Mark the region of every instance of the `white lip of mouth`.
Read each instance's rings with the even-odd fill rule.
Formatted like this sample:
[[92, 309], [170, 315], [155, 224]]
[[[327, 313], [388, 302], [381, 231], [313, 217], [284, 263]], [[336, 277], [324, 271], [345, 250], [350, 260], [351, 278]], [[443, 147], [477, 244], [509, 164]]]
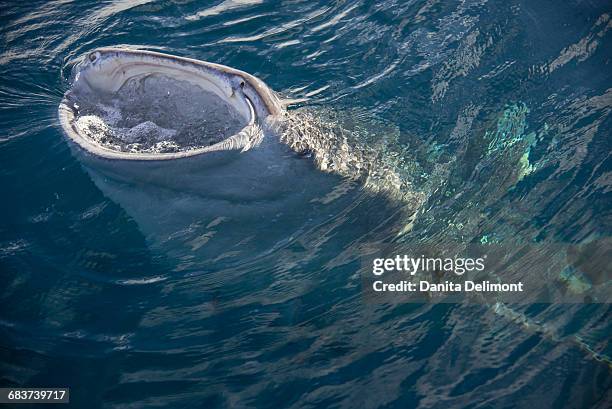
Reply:
[[[256, 113], [252, 102], [249, 97], [241, 93], [244, 102], [247, 108], [247, 124], [241, 131], [234, 135], [230, 136], [215, 144], [208, 146], [176, 152], [168, 153], [138, 152], [124, 152], [111, 149], [102, 145], [80, 133], [75, 125], [75, 121], [77, 114], [76, 110], [66, 96], [63, 98], [59, 106], [58, 111], [60, 123], [64, 132], [70, 140], [74, 142], [84, 150], [96, 156], [108, 159], [139, 161], [157, 161], [170, 160], [190, 157], [212, 152], [238, 150], [245, 150], [245, 147], [252, 146], [253, 130], [256, 120]], [[167, 55], [170, 60], [177, 57]], [[194, 60], [192, 63], [197, 65], [198, 62]], [[93, 53], [88, 53], [87, 58]]]

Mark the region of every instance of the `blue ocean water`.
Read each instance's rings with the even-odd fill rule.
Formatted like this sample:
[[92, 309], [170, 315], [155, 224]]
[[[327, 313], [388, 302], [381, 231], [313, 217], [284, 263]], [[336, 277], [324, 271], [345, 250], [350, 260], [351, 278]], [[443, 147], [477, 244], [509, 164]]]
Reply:
[[[3, 2], [1, 6], [0, 95], [0, 386], [70, 386], [72, 407], [170, 407], [174, 408], [271, 407], [457, 408], [469, 407], [608, 408], [612, 402], [610, 304], [524, 305], [508, 310], [470, 304], [380, 304], [364, 302], [358, 270], [364, 246], [377, 243], [451, 239], [457, 242], [498, 242], [517, 237], [525, 241], [579, 244], [611, 236], [611, 62], [612, 8], [607, 1], [418, 1], [344, 2], [232, 0], [211, 1]], [[253, 215], [248, 225], [218, 218], [207, 200], [139, 185], [117, 186], [91, 176], [73, 155], [59, 127], [56, 111], [77, 60], [91, 48], [119, 44], [221, 63], [253, 73], [286, 98], [303, 99], [290, 112], [343, 128], [349, 144], [370, 147], [400, 176], [402, 192], [414, 200], [394, 200], [373, 189], [375, 180], [357, 182], [318, 171], [305, 155], [284, 156], [278, 161], [299, 161], [291, 207], [269, 217], [265, 204], [233, 203]], [[308, 194], [321, 185], [335, 186], [336, 195], [313, 200]], [[265, 240], [253, 242], [252, 231], [265, 232]]]

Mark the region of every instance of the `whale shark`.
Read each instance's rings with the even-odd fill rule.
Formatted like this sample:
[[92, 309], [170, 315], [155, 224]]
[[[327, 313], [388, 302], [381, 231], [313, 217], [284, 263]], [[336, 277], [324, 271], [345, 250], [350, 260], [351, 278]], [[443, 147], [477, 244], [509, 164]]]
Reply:
[[[173, 261], [174, 270], [185, 271], [219, 269], [269, 255], [280, 249], [282, 254], [299, 253], [302, 260], [327, 251], [333, 253], [327, 258], [344, 262], [361, 256], [354, 254], [334, 254], [335, 249], [367, 250], [370, 243], [375, 248], [410, 230], [418, 210], [427, 198], [409, 178], [397, 174], [390, 159], [363, 145], [352, 144], [335, 129], [337, 124], [321, 115], [292, 115], [286, 111], [287, 103], [262, 81], [251, 74], [223, 65], [155, 52], [105, 46], [87, 53], [75, 67], [73, 83], [59, 105], [59, 119], [72, 151], [101, 192], [124, 209], [136, 223], [152, 248]], [[555, 342], [560, 342], [553, 331], [500, 301], [482, 299], [497, 314]], [[595, 353], [586, 341], [576, 337], [569, 340], [596, 359], [611, 364], [608, 355]], [[563, 278], [580, 289], [572, 275]], [[323, 244], [332, 237], [334, 244], [325, 250]]]

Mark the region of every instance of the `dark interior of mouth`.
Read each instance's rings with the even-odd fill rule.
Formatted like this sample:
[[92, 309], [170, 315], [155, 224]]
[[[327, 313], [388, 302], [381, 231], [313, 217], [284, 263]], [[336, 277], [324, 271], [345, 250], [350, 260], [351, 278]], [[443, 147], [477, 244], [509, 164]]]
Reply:
[[79, 86], [77, 82], [68, 99], [76, 112], [74, 126], [82, 136], [90, 139], [106, 148], [123, 152], [151, 152], [160, 153], [184, 151], [212, 145], [221, 141], [237, 133], [248, 123], [230, 104], [216, 94], [188, 81], [180, 80], [161, 74], [150, 74], [129, 78], [117, 92], [94, 92], [89, 87]]

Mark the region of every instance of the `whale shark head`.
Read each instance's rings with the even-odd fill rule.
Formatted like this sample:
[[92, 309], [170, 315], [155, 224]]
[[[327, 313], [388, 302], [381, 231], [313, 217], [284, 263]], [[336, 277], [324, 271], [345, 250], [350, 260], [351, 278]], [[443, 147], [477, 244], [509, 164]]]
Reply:
[[176, 159], [220, 151], [249, 149], [262, 139], [260, 128], [271, 118], [283, 115], [284, 111], [276, 94], [257, 78], [243, 71], [217, 64], [154, 52], [113, 47], [98, 48], [86, 54], [75, 68], [74, 82], [62, 101], [59, 110], [60, 121], [67, 136], [81, 148], [94, 155], [108, 159], [125, 160], [161, 160]]
[[[377, 168], [368, 151], [349, 147], [345, 138], [323, 119], [314, 121], [308, 116], [287, 114], [277, 96], [263, 81], [243, 71], [217, 64], [153, 52], [112, 47], [95, 49], [84, 55], [74, 69], [74, 80], [59, 107], [59, 118], [72, 150], [98, 188], [132, 217], [151, 244], [167, 253], [183, 254], [185, 248], [198, 253], [199, 260], [211, 260], [228, 249], [245, 257], [269, 251], [319, 223], [325, 224], [331, 215], [343, 213], [366, 195], [355, 181], [383, 181], [385, 185], [396, 185], [390, 171], [373, 172]], [[373, 220], [374, 214], [386, 220], [383, 208], [397, 205], [382, 195], [362, 203], [377, 202], [368, 218]], [[224, 235], [214, 233], [220, 225], [226, 226]], [[310, 152], [300, 156], [295, 152]]]

